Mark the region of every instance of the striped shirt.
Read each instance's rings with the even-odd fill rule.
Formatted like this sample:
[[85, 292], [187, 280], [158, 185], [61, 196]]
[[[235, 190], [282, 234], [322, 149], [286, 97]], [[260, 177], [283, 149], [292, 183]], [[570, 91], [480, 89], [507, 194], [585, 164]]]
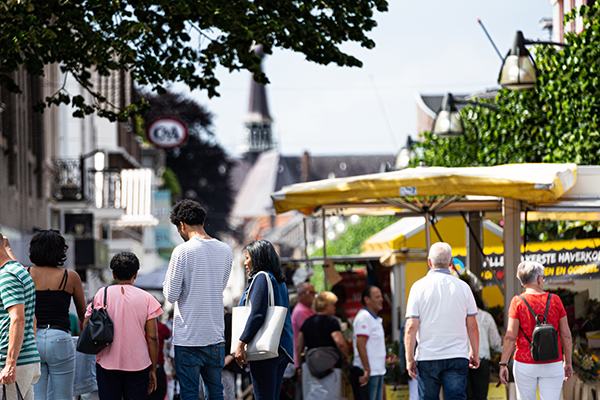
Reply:
[[176, 346], [207, 346], [224, 342], [224, 319], [223, 292], [227, 284], [232, 267], [233, 257], [231, 247], [215, 239], [207, 240], [194, 237], [175, 248], [172, 254], [163, 285], [163, 294], [168, 301], [175, 304], [172, 342]]
[[33, 326], [36, 300], [35, 285], [30, 275], [22, 265], [15, 261], [5, 263], [0, 270], [0, 368], [4, 368], [8, 350], [9, 340], [10, 317], [7, 309], [18, 304], [24, 304], [25, 318], [25, 327], [23, 341], [17, 361], [17, 366], [41, 362], [36, 346]]

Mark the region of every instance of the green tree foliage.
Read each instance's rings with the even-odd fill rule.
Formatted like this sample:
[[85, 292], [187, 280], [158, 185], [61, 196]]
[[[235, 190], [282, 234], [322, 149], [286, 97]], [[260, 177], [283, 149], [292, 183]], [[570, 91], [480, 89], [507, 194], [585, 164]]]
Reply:
[[[466, 133], [462, 138], [440, 138], [430, 132], [425, 132], [421, 142], [414, 143], [415, 152], [421, 156], [413, 161], [415, 165], [421, 161], [431, 166], [459, 167], [472, 166], [487, 166], [511, 163], [557, 163], [570, 162], [582, 165], [598, 165], [600, 157], [600, 4], [589, 7], [583, 6], [565, 17], [565, 22], [569, 23], [579, 16], [584, 20], [584, 30], [579, 34], [565, 33], [565, 42], [571, 46], [564, 48], [544, 45], [534, 48], [534, 55], [538, 70], [538, 77], [535, 89], [519, 91], [500, 89], [494, 103], [499, 108], [498, 112], [476, 106], [469, 106], [461, 111]], [[600, 236], [600, 224], [593, 222], [571, 221], [542, 221], [528, 223], [526, 232], [528, 241], [574, 239]]]
[[167, 158], [166, 163], [168, 168], [163, 176], [166, 184], [176, 189], [178, 185], [181, 196], [174, 196], [176, 200], [180, 198], [188, 198], [200, 202], [207, 211], [207, 217], [205, 223], [206, 231], [213, 235], [230, 231], [226, 220], [233, 205], [233, 193], [230, 183], [230, 173], [233, 165], [228, 159], [225, 151], [215, 140], [210, 129], [212, 125], [212, 114], [195, 101], [178, 94], [168, 92], [162, 96], [148, 93], [138, 93], [138, 97], [145, 97], [150, 105], [149, 111], [145, 113], [144, 118], [146, 127], [158, 118], [167, 117], [177, 118], [186, 124], [189, 134], [187, 142], [178, 148], [166, 150]]
[[106, 100], [93, 85], [92, 70], [103, 76], [119, 71], [129, 71], [138, 85], [148, 86], [161, 95], [166, 92], [165, 85], [169, 82], [182, 82], [192, 89], [206, 90], [211, 97], [217, 95], [218, 80], [214, 72], [219, 64], [230, 70], [249, 70], [261, 84], [269, 82], [260, 69], [261, 59], [249, 50], [254, 43], [262, 44], [265, 53], [270, 54], [275, 47], [303, 53], [308, 61], [323, 64], [335, 63], [340, 66], [361, 66], [361, 61], [339, 49], [345, 42], [355, 42], [366, 48], [373, 48], [375, 43], [365, 35], [375, 27], [374, 11], [385, 12], [388, 5], [386, 0], [358, 0], [304, 1], [275, 0], [269, 1], [193, 0], [189, 1], [167, 0], [0, 0], [0, 85], [17, 94], [21, 89], [10, 74], [22, 67], [35, 76], [43, 75], [45, 64], [59, 63], [63, 72], [70, 74], [94, 96], [91, 104], [80, 95], [73, 96], [63, 88], [53, 97], [46, 100], [46, 104], [69, 103], [79, 109], [79, 116], [96, 112], [111, 119], [125, 119], [139, 104], [117, 113], [104, 110], [102, 105]]
[[[346, 231], [336, 240], [326, 244], [327, 256], [342, 255], [355, 255], [360, 254], [363, 250], [361, 246], [363, 242], [371, 236], [388, 226], [398, 221], [394, 216], [367, 216], [361, 218], [359, 222], [355, 225], [349, 225]], [[323, 257], [323, 248], [313, 252], [312, 257]]]
[[[361, 245], [366, 239], [390, 225], [398, 221], [394, 216], [368, 216], [366, 217], [361, 217], [360, 221], [355, 225], [350, 225], [347, 229], [337, 240], [327, 243], [326, 251], [328, 256], [345, 255], [356, 255], [363, 252]], [[322, 264], [314, 264], [314, 274], [310, 281], [314, 285], [317, 292], [324, 290], [324, 274]], [[311, 257], [323, 257], [323, 249], [320, 249], [311, 254]], [[346, 269], [346, 264], [335, 265], [336, 269], [342, 271]]]
[[499, 107], [499, 112], [476, 106], [467, 107], [461, 111], [466, 133], [462, 138], [440, 138], [430, 132], [424, 134], [421, 142], [415, 144], [416, 151], [421, 157], [413, 162], [424, 161], [427, 165], [452, 167], [497, 165], [509, 163], [560, 162], [571, 162], [584, 165], [597, 165], [600, 157], [600, 4], [590, 7], [584, 6], [566, 17], [567, 24], [579, 15], [583, 18], [585, 29], [579, 34], [565, 33], [565, 41], [571, 47], [538, 46], [533, 50], [538, 72], [536, 88], [522, 91], [500, 90], [493, 104]]

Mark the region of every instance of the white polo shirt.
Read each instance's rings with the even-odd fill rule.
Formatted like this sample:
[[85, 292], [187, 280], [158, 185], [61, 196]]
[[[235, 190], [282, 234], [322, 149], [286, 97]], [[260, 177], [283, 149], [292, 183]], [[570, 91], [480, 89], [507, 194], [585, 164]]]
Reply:
[[474, 297], [469, 286], [459, 278], [452, 276], [448, 269], [433, 269], [423, 278], [414, 283], [410, 291], [407, 305], [406, 318], [419, 318], [419, 329], [417, 333], [417, 340], [418, 344], [415, 359], [419, 361], [448, 359], [453, 358], [469, 358], [469, 342], [466, 321], [467, 316], [477, 316], [477, 309]]
[[374, 376], [385, 375], [386, 371], [385, 364], [386, 351], [385, 344], [385, 336], [381, 318], [374, 314], [366, 308], [362, 308], [357, 314], [353, 323], [353, 339], [354, 354], [353, 365], [364, 369], [357, 348], [357, 336], [367, 336], [368, 338], [366, 345], [367, 355], [370, 368], [370, 376]]

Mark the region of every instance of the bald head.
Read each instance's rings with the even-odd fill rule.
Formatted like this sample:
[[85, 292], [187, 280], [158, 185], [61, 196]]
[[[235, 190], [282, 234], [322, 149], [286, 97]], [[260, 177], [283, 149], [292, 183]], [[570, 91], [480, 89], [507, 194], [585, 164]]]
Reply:
[[315, 289], [313, 285], [308, 282], [306, 282], [297, 287], [299, 302], [309, 308], [312, 307], [315, 297]]
[[452, 260], [452, 251], [450, 245], [443, 242], [439, 242], [432, 245], [430, 249], [428, 258], [430, 267], [433, 268], [449, 268]]

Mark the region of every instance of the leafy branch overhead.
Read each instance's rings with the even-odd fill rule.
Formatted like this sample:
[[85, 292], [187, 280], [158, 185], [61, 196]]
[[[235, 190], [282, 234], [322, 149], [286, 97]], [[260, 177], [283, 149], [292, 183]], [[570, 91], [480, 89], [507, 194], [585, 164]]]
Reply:
[[313, 0], [297, 1], [283, 0], [261, 1], [235, 0], [123, 0], [0, 0], [0, 85], [17, 94], [22, 89], [10, 74], [23, 67], [33, 76], [43, 76], [45, 64], [59, 63], [63, 72], [72, 75], [92, 96], [93, 101], [87, 101], [81, 96], [72, 96], [64, 88], [46, 101], [46, 105], [65, 103], [74, 105], [80, 116], [95, 112], [112, 120], [127, 118], [130, 112], [137, 112], [139, 104], [117, 114], [106, 111], [106, 100], [94, 85], [93, 72], [105, 77], [117, 71], [128, 71], [138, 85], [146, 85], [162, 95], [168, 82], [182, 82], [192, 89], [207, 90], [209, 97], [218, 96], [215, 69], [220, 65], [230, 70], [249, 70], [261, 84], [269, 81], [260, 69], [260, 58], [250, 50], [254, 42], [262, 44], [264, 53], [271, 54], [274, 48], [283, 48], [304, 54], [309, 61], [321, 64], [335, 63], [340, 66], [361, 66], [361, 61], [339, 49], [344, 42], [355, 42], [366, 48], [373, 48], [376, 44], [365, 35], [375, 27], [374, 11], [387, 12], [387, 0]]
[[477, 106], [464, 108], [461, 113], [465, 126], [465, 136], [456, 138], [440, 138], [427, 131], [415, 145], [415, 152], [421, 155], [420, 160], [414, 160], [415, 165], [421, 160], [431, 166], [460, 167], [465, 166], [486, 166], [510, 163], [555, 162], [571, 162], [584, 165], [599, 165], [600, 155], [600, 4], [591, 7], [583, 6], [566, 17], [566, 24], [579, 16], [583, 18], [584, 28], [579, 34], [565, 32], [565, 42], [571, 46], [563, 49], [550, 46], [538, 46], [532, 49], [538, 70], [537, 86], [532, 90], [514, 91], [503, 89], [499, 91], [494, 103], [500, 110], [496, 112]]

